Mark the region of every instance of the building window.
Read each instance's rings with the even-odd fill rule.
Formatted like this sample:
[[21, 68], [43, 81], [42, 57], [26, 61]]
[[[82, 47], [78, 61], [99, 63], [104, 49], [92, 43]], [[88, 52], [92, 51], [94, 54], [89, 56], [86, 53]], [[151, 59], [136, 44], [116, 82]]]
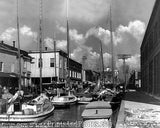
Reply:
[[54, 58], [50, 58], [50, 67], [54, 67]]
[[0, 72], [3, 72], [3, 64], [5, 63], [1, 62], [0, 63]]
[[40, 64], [40, 58], [38, 61], [38, 65], [39, 69], [41, 67], [43, 67], [43, 63], [42, 60]]
[[64, 68], [67, 69], [67, 61], [65, 61], [65, 63], [64, 66], [65, 64]]
[[24, 61], [24, 67], [26, 70], [27, 66], [27, 61]]
[[72, 77], [74, 77], [74, 71], [72, 71]]
[[62, 59], [60, 59], [60, 68], [62, 68]]
[[13, 63], [11, 66], [11, 72], [14, 72], [15, 71], [15, 67]]

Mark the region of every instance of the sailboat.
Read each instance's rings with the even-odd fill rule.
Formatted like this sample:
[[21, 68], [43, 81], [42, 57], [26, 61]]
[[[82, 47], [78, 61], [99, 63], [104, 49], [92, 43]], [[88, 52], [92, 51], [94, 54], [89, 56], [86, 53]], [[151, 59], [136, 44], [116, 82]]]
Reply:
[[[53, 97], [51, 100], [51, 101], [55, 106], [56, 107], [69, 107], [71, 105], [75, 104], [77, 101], [77, 97], [75, 95], [71, 94], [70, 93], [70, 89], [68, 93], [69, 93], [69, 94], [65, 96], [61, 96], [59, 91], [57, 89], [57, 96]], [[67, 70], [68, 74], [67, 83], [69, 87], [70, 85], [69, 86], [70, 82], [69, 74], [70, 76], [69, 72], [70, 74], [69, 69], [69, 57], [70, 53], [69, 52], [69, 30], [68, 15], [68, 0], [66, 2], [66, 6], [67, 18], [66, 16], [67, 22], [67, 64], [68, 66], [67, 67], [68, 69]], [[56, 71], [55, 69], [55, 73], [56, 75]], [[56, 48], [55, 49], [56, 51]]]
[[[11, 123], [22, 123], [27, 122], [25, 123], [32, 122], [38, 122], [44, 119], [50, 115], [51, 115], [54, 110], [54, 108], [53, 104], [49, 101], [48, 97], [47, 97], [43, 94], [34, 99], [29, 103], [23, 103], [21, 102], [21, 98], [23, 95], [23, 91], [21, 88], [21, 63], [20, 48], [20, 44], [19, 29], [19, 25], [18, 8], [18, 0], [17, 1], [17, 32], [18, 50], [19, 70], [19, 89], [13, 97], [9, 99], [5, 105], [7, 111], [1, 114], [0, 115], [0, 122]], [[42, 5], [42, 0], [41, 3]]]

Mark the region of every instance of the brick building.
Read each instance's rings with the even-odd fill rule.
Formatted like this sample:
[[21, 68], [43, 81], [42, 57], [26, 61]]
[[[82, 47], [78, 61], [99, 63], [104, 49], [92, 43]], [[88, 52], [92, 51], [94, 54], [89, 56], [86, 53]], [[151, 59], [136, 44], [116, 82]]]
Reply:
[[151, 16], [147, 27], [141, 47], [141, 67], [142, 85], [142, 89], [147, 92], [154, 95], [159, 95], [160, 93], [160, 78], [159, 80], [160, 72], [160, 1], [158, 0], [156, 0]]

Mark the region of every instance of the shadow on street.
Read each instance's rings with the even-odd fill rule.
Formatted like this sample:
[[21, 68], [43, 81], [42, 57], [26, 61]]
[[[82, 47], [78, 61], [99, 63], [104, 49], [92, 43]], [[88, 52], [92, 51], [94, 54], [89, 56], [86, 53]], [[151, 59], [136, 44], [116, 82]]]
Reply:
[[157, 99], [149, 95], [144, 93], [145, 92], [137, 91], [128, 91], [126, 94], [124, 99], [128, 101], [132, 101], [137, 102], [151, 104], [156, 105], [160, 105], [160, 100]]

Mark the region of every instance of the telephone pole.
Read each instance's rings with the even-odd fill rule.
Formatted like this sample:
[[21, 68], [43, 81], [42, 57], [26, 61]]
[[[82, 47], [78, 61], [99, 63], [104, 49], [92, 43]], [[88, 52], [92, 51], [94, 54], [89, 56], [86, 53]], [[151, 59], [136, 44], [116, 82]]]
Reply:
[[125, 92], [127, 84], [127, 79], [126, 66], [126, 59], [130, 58], [132, 56], [129, 54], [118, 54], [118, 59], [122, 59], [123, 61], [123, 72], [124, 76], [125, 84], [123, 88], [123, 92]]

